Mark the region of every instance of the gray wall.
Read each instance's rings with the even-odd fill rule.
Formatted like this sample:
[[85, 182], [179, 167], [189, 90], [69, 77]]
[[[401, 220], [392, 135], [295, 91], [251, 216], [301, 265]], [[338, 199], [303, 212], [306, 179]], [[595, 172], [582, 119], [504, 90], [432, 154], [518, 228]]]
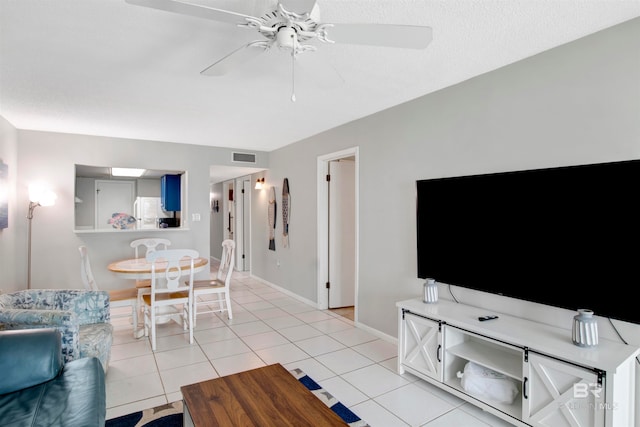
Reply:
[[[423, 283], [416, 276], [415, 180], [420, 179], [614, 161], [640, 158], [640, 22], [639, 18], [404, 104], [336, 128], [270, 153], [270, 169], [266, 175], [267, 184], [280, 187], [283, 177], [289, 177], [293, 204], [290, 225], [291, 248], [268, 252], [266, 244], [266, 191], [254, 195], [252, 274], [312, 301], [317, 301], [316, 160], [318, 156], [357, 146], [360, 158], [359, 185], [359, 277], [357, 301], [357, 322], [363, 326], [393, 338], [397, 337], [397, 301], [420, 296]], [[452, 287], [459, 301], [570, 329], [573, 312]], [[640, 346], [640, 325], [614, 321], [621, 336], [632, 345]], [[599, 322], [601, 336], [618, 341], [619, 337], [606, 320]], [[619, 293], [622, 301], [635, 283], [609, 290]], [[636, 370], [636, 395], [640, 395], [640, 370]], [[450, 299], [447, 289], [441, 285], [440, 297]], [[278, 222], [276, 234], [283, 230]], [[640, 426], [640, 415], [634, 425]], [[640, 414], [640, 402], [635, 413]]]
[[[209, 257], [210, 211], [209, 169], [211, 165], [231, 165], [231, 149], [170, 143], [45, 132], [17, 130], [17, 162], [9, 166], [19, 171], [15, 181], [17, 214], [11, 222], [10, 231], [20, 238], [5, 240], [4, 232], [0, 239], [4, 257], [5, 252], [17, 255], [9, 270], [16, 276], [2, 286], [9, 290], [26, 288], [27, 264], [27, 222], [25, 218], [28, 204], [27, 187], [30, 182], [40, 180], [48, 183], [58, 196], [55, 207], [37, 207], [33, 221], [32, 266], [32, 288], [81, 288], [78, 245], [84, 244], [88, 247], [96, 280], [101, 288], [110, 289], [126, 286], [125, 280], [117, 278], [105, 267], [111, 262], [132, 256], [134, 251], [128, 246], [131, 240], [145, 236], [170, 238], [173, 248], [195, 248], [203, 257]], [[186, 205], [182, 217], [188, 230], [127, 231], [74, 233], [74, 204], [75, 164], [106, 166], [141, 167], [150, 169], [186, 171], [187, 180]], [[267, 167], [268, 154], [257, 153], [258, 166]], [[201, 222], [190, 221], [192, 213], [201, 213]], [[200, 272], [201, 278], [208, 277], [207, 272]]]
[[219, 209], [218, 212], [214, 212], [211, 208], [210, 223], [210, 251], [211, 257], [220, 260], [222, 248], [222, 243], [224, 236], [224, 222], [223, 224], [224, 213], [223, 209], [222, 192], [223, 187], [222, 183], [210, 184], [210, 201], [217, 200]]
[[[342, 126], [270, 153], [270, 169], [266, 175], [267, 183], [281, 188], [282, 178], [289, 177], [294, 209], [290, 225], [291, 249], [266, 250], [266, 192], [255, 194], [253, 274], [313, 301], [317, 301], [316, 270], [316, 157], [358, 145], [360, 158], [359, 271], [358, 319], [360, 323], [393, 337], [397, 335], [395, 302], [420, 295], [422, 283], [416, 276], [415, 182], [419, 179], [613, 161], [640, 158], [640, 18], [404, 104]], [[492, 306], [499, 310], [568, 327], [573, 313], [520, 303], [510, 303], [499, 297], [476, 295], [461, 289], [457, 291], [463, 301]], [[638, 327], [626, 331], [626, 339], [640, 342]], [[282, 232], [278, 222], [277, 234]]]
[[0, 159], [4, 163], [8, 165], [8, 187], [4, 190], [0, 189], [0, 191], [6, 191], [8, 199], [8, 228], [0, 229], [0, 293], [13, 290], [15, 285], [18, 281], [18, 273], [15, 267], [19, 259], [24, 257], [18, 255], [15, 249], [18, 239], [25, 236], [18, 233], [16, 225], [17, 221], [24, 221], [24, 216], [19, 217], [16, 200], [17, 162], [17, 132], [15, 128], [0, 115]]

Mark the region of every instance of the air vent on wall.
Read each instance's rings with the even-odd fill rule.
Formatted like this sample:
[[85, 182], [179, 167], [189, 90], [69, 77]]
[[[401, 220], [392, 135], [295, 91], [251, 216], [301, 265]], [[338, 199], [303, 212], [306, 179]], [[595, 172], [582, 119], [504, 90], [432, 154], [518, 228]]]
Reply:
[[252, 153], [247, 153], [233, 152], [232, 155], [232, 162], [252, 163], [256, 163], [256, 155]]

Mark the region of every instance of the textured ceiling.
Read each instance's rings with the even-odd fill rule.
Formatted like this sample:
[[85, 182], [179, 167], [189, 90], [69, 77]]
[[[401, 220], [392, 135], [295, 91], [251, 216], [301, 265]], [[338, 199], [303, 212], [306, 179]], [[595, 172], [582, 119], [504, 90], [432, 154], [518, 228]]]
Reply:
[[[534, 0], [472, 1], [318, 0], [321, 22], [427, 25], [433, 29], [433, 42], [423, 50], [314, 42], [318, 51], [302, 53], [295, 65], [295, 102], [291, 102], [292, 82], [290, 57], [273, 49], [251, 63], [222, 77], [202, 76], [199, 72], [233, 50], [259, 37], [253, 31], [218, 22], [128, 4], [123, 0], [0, 0], [0, 114], [19, 129], [85, 134], [270, 151], [340, 125], [468, 79], [630, 19], [640, 16], [640, 1]], [[254, 15], [274, 0], [192, 0], [198, 3]]]

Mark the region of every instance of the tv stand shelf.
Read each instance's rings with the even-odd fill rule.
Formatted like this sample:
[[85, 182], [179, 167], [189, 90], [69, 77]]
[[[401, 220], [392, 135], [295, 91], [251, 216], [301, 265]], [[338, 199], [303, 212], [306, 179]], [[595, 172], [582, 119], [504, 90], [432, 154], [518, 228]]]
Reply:
[[463, 359], [471, 361], [517, 380], [522, 380], [522, 355], [506, 354], [500, 351], [496, 351], [495, 347], [490, 347], [483, 344], [471, 344], [464, 342], [446, 350], [450, 355], [457, 356]]
[[[564, 329], [475, 307], [443, 300], [433, 304], [426, 304], [418, 298], [395, 303], [398, 309], [398, 373], [409, 372], [517, 426], [541, 426], [614, 427], [635, 425], [635, 357], [640, 353], [640, 349], [601, 338], [598, 347], [582, 348], [572, 344], [571, 329]], [[513, 402], [495, 402], [487, 395], [478, 395], [464, 389], [457, 375], [470, 361], [504, 375], [516, 386], [518, 392]], [[489, 314], [498, 314], [498, 319], [482, 322], [477, 318]]]

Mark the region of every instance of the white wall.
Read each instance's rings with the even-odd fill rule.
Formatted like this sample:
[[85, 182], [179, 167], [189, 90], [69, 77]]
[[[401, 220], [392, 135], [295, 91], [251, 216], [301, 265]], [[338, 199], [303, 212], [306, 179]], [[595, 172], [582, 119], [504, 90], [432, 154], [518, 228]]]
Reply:
[[[111, 289], [126, 286], [124, 281], [115, 277], [106, 267], [111, 262], [134, 255], [128, 242], [143, 235], [141, 231], [124, 231], [82, 234], [74, 232], [74, 200], [75, 164], [106, 166], [141, 167], [150, 169], [186, 171], [187, 180], [183, 221], [189, 230], [170, 229], [144, 232], [144, 236], [169, 238], [172, 242], [171, 248], [195, 248], [204, 257], [209, 257], [210, 205], [209, 169], [211, 165], [231, 165], [231, 149], [160, 142], [21, 130], [17, 132], [17, 162], [18, 176], [14, 186], [17, 193], [17, 219], [26, 217], [28, 202], [26, 188], [31, 181], [40, 180], [49, 183], [58, 196], [55, 207], [37, 207], [33, 220], [32, 267], [32, 288], [81, 288], [78, 245], [84, 244], [89, 248], [94, 276], [102, 289]], [[16, 276], [7, 287], [24, 290], [26, 284], [27, 222], [15, 220], [13, 230], [19, 238], [6, 244], [4, 236], [0, 236], [0, 245], [9, 247], [8, 252], [18, 254], [10, 269]], [[268, 154], [257, 153], [258, 166], [267, 167]], [[190, 221], [193, 213], [200, 213], [202, 219], [198, 222]], [[208, 277], [207, 272], [201, 272], [202, 278]]]

